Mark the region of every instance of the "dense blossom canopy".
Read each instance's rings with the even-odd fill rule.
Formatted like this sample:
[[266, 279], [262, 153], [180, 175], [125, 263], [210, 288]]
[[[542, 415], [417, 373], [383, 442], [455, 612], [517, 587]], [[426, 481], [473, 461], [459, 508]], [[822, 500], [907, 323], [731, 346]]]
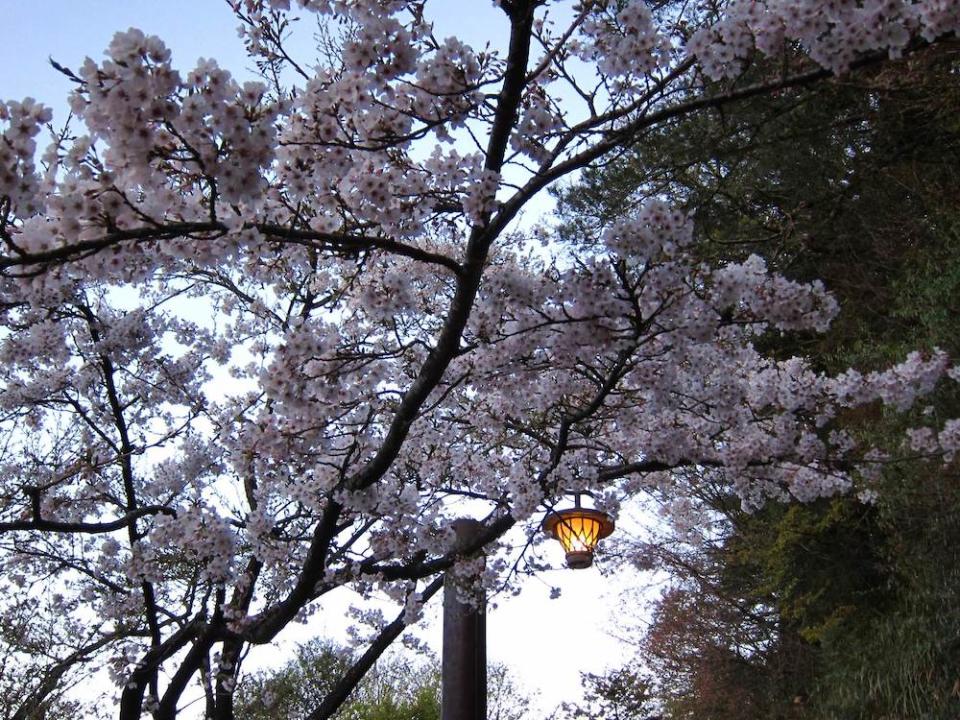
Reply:
[[[590, 491], [608, 510], [640, 491], [660, 495], [682, 514], [673, 472], [694, 466], [754, 507], [772, 498], [805, 500], [868, 487], [882, 455], [835, 427], [842, 412], [878, 401], [905, 410], [958, 371], [942, 353], [914, 353], [890, 370], [827, 377], [806, 360], [767, 358], [754, 343], [763, 333], [824, 331], [838, 308], [826, 288], [781, 277], [755, 255], [740, 263], [710, 264], [698, 253], [695, 220], [655, 199], [591, 237], [561, 244], [546, 225], [523, 233], [515, 221], [532, 197], [676, 117], [845, 72], [960, 30], [960, 6], [949, 0], [732, 1], [720, 17], [694, 4], [655, 10], [643, 1], [566, 3], [499, 0], [504, 48], [479, 50], [433, 33], [429, 3], [368, 0], [246, 0], [233, 4], [249, 50], [263, 70], [263, 81], [241, 83], [211, 59], [179, 72], [162, 40], [133, 29], [116, 34], [104, 57], [72, 70], [74, 125], [38, 153], [37, 142], [51, 111], [31, 99], [0, 105], [0, 370], [3, 443], [0, 477], [4, 623], [28, 638], [44, 637], [50, 659], [28, 683], [27, 703], [40, 701], [70, 669], [98, 653], [108, 653], [121, 690], [120, 717], [173, 717], [189, 683], [209, 669], [208, 712], [232, 718], [232, 692], [244, 647], [268, 642], [334, 588], [380, 589], [406, 605], [399, 623], [412, 621], [446, 569], [469, 574], [478, 562], [455, 552], [450, 520], [466, 513], [482, 519], [489, 586], [509, 580], [518, 557], [503, 538], [515, 523], [531, 527], [564, 493]], [[295, 61], [287, 52], [288, 13], [316, 13], [329, 46], [316, 68]], [[960, 446], [960, 422], [951, 420], [911, 432], [910, 451], [951, 456]], [[756, 57], [801, 47], [779, 76], [750, 85], [738, 80]]]

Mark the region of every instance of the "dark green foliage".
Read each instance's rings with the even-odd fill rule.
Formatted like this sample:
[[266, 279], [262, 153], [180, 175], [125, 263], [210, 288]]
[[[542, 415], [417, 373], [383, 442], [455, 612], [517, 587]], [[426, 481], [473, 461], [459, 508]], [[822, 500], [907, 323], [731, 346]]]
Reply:
[[956, 718], [960, 712], [960, 526], [960, 492], [955, 474], [946, 474], [933, 464], [904, 468], [887, 473], [878, 509], [884, 534], [882, 538], [890, 601], [884, 606], [856, 614], [846, 623], [830, 630], [821, 638], [821, 674], [818, 682], [820, 718]]
[[264, 720], [278, 716], [278, 712], [291, 719], [306, 718], [332, 687], [334, 683], [351, 665], [350, 654], [338, 646], [316, 640], [312, 640], [300, 646], [295, 657], [276, 672], [261, 672], [243, 677], [236, 694], [236, 716], [242, 720]]
[[[236, 720], [304, 720], [318, 707], [323, 698], [355, 660], [352, 652], [347, 648], [316, 639], [299, 646], [293, 659], [275, 671], [256, 673], [242, 677], [236, 693]], [[335, 717], [339, 720], [440, 720], [440, 667], [435, 658], [395, 654], [382, 658], [364, 678]], [[526, 716], [531, 702], [505, 667], [494, 664], [488, 668], [488, 720], [520, 720]]]
[[[348, 649], [321, 640], [312, 640], [300, 646], [292, 659], [277, 671], [257, 673], [243, 678], [237, 690], [236, 713], [238, 720], [272, 720], [279, 717], [288, 720], [302, 720], [310, 716], [333, 686], [353, 663], [354, 657]], [[439, 676], [432, 664], [408, 658], [394, 658], [380, 661], [367, 675], [336, 717], [340, 720], [439, 720]]]
[[[757, 253], [789, 277], [806, 280], [821, 277], [843, 308], [829, 334], [788, 339], [772, 334], [757, 343], [773, 356], [808, 355], [827, 373], [853, 365], [867, 372], [903, 358], [910, 351], [938, 346], [960, 359], [960, 68], [957, 44], [947, 44], [875, 73], [849, 76], [824, 85], [745, 102], [722, 113], [707, 111], [639, 139], [632, 153], [613, 164], [592, 170], [558, 196], [564, 234], [588, 242], [612, 219], [627, 212], [645, 197], [664, 196], [694, 212], [705, 258], [718, 262]], [[960, 717], [960, 485], [958, 465], [913, 458], [900, 441], [904, 428], [960, 415], [960, 396], [946, 389], [911, 417], [893, 416], [878, 406], [842, 418], [844, 429], [905, 459], [890, 464], [877, 480], [878, 502], [871, 507], [850, 496], [806, 505], [772, 505], [748, 516], [721, 496], [701, 498], [725, 530], [717, 540], [699, 547], [661, 548], [657, 561], [674, 576], [640, 642], [643, 663], [654, 672], [653, 690], [666, 718], [801, 718], [807, 720], [943, 720]]]
[[565, 704], [563, 708], [564, 716], [573, 720], [625, 720], [647, 718], [656, 719], [656, 699], [652, 692], [652, 684], [649, 677], [630, 668], [621, 668], [605, 675], [585, 674], [582, 679], [585, 687], [584, 702]]

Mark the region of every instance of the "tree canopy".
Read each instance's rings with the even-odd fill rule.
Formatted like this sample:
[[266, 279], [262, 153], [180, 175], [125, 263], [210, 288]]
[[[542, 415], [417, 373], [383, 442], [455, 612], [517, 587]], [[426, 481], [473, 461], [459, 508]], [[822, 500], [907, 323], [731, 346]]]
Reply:
[[[37, 138], [53, 118], [32, 98], [0, 105], [0, 434], [1, 683], [17, 689], [6, 715], [25, 719], [99, 657], [117, 681], [119, 718], [175, 718], [193, 687], [204, 695], [209, 718], [231, 718], [245, 651], [311, 615], [324, 595], [342, 586], [391, 597], [402, 607], [370, 646], [378, 653], [412, 621], [448, 572], [495, 587], [517, 580], [542, 517], [565, 493], [588, 492], [609, 512], [642, 491], [662, 492], [676, 523], [695, 523], [694, 493], [717, 487], [750, 510], [774, 500], [816, 501], [847, 492], [870, 498], [887, 458], [879, 438], [851, 433], [840, 420], [883, 404], [903, 413], [960, 373], [943, 348], [921, 347], [869, 368], [826, 367], [803, 356], [808, 339], [828, 330], [839, 303], [814, 273], [794, 276], [757, 252], [735, 258], [704, 254], [691, 211], [657, 192], [612, 222], [571, 234], [546, 222], [530, 229], [517, 221], [536, 196], [585, 169], [609, 162], [676, 123], [859, 73], [939, 43], [960, 29], [960, 11], [949, 0], [683, 3], [498, 1], [502, 45], [479, 49], [433, 34], [428, 1], [361, 0], [239, 0], [232, 5], [262, 80], [240, 82], [211, 59], [179, 71], [163, 41], [135, 29], [117, 33], [103, 57], [70, 69], [72, 122], [38, 153]], [[918, 412], [905, 423], [915, 454], [951, 463], [960, 444], [960, 420]], [[318, 57], [294, 59], [286, 44], [296, 14], [317, 19]], [[482, 520], [474, 546], [456, 549], [450, 521], [465, 514]], [[799, 339], [787, 350], [768, 341], [782, 333]]]

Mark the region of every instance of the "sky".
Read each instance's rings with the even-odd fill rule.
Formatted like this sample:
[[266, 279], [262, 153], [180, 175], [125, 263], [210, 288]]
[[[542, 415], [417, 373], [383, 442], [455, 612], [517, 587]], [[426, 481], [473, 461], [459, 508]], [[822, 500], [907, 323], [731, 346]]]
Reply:
[[[65, 98], [71, 87], [70, 82], [51, 68], [48, 62], [49, 57], [68, 67], [78, 67], [86, 56], [99, 60], [115, 32], [135, 27], [160, 37], [171, 50], [175, 67], [182, 71], [191, 68], [199, 57], [215, 58], [222, 67], [241, 77], [252, 68], [235, 30], [237, 24], [224, 0], [4, 0], [0, 0], [6, 31], [0, 47], [0, 60], [4, 69], [0, 89], [3, 99], [18, 99], [31, 95], [55, 109], [55, 118], [62, 118], [66, 110]], [[499, 16], [492, 4], [481, 0], [441, 0], [430, 7], [438, 7], [435, 26], [441, 38], [454, 34], [480, 48], [488, 41], [495, 42], [500, 30]], [[309, 53], [309, 33], [300, 33], [303, 41], [294, 46]]]
[[[174, 66], [183, 71], [191, 68], [199, 57], [212, 57], [239, 78], [248, 73], [251, 65], [235, 32], [235, 23], [225, 2], [216, 0], [0, 0], [6, 31], [0, 47], [0, 67], [5, 68], [0, 83], [0, 98], [18, 100], [31, 96], [54, 108], [55, 123], [66, 117], [66, 101], [71, 83], [50, 66], [48, 57], [67, 67], [77, 67], [87, 55], [99, 61], [114, 32], [133, 26], [162, 38], [172, 51]], [[539, 709], [548, 713], [561, 701], [580, 697], [579, 673], [599, 673], [626, 660], [632, 651], [615, 639], [624, 616], [635, 611], [622, 603], [622, 592], [637, 579], [620, 573], [603, 575], [597, 567], [582, 571], [557, 570], [527, 581], [519, 598], [494, 598], [488, 617], [488, 654], [491, 660], [509, 665], [525, 689], [540, 692]], [[438, 36], [457, 35], [477, 47], [489, 41], [496, 47], [504, 24], [490, 2], [440, 0], [434, 17]], [[294, 626], [280, 638], [287, 646], [316, 632], [345, 639], [343, 613], [351, 599], [345, 594], [330, 598], [308, 627]], [[439, 597], [427, 609], [425, 626], [417, 631], [439, 652], [440, 644]], [[277, 649], [260, 649], [250, 658], [261, 665], [275, 665], [284, 659]], [[558, 545], [550, 551], [553, 562], [562, 563], [562, 553]], [[553, 585], [562, 589], [559, 599], [548, 599]]]

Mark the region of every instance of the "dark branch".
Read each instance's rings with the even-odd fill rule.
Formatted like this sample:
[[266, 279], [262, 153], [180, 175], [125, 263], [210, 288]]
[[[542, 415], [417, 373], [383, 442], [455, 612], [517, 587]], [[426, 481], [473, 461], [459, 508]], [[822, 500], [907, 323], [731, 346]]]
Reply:
[[140, 720], [142, 711], [144, 693], [150, 680], [155, 677], [160, 665], [175, 654], [197, 635], [204, 624], [204, 618], [199, 615], [160, 644], [152, 646], [130, 675], [121, 696], [119, 720]]
[[[43, 271], [43, 266], [60, 264], [81, 259], [126, 242], [147, 242], [184, 237], [190, 237], [197, 242], [222, 236], [228, 232], [227, 226], [220, 222], [194, 222], [162, 224], [127, 230], [115, 229], [100, 237], [73, 243], [46, 250], [28, 253], [22, 251], [17, 255], [0, 257], [0, 272], [13, 268], [30, 268], [29, 274], [36, 274]], [[440, 253], [432, 252], [383, 237], [337, 233], [325, 233], [268, 223], [248, 224], [243, 227], [257, 230], [270, 240], [336, 252], [357, 253], [367, 250], [380, 250], [419, 261], [444, 267], [456, 275], [460, 273], [460, 265], [453, 259]], [[206, 234], [211, 237], [195, 237]], [[38, 270], [30, 266], [41, 266]]]
[[71, 522], [44, 519], [41, 515], [40, 490], [29, 486], [25, 491], [31, 499], [31, 519], [9, 522], [0, 522], [0, 533], [20, 531], [42, 531], [60, 533], [73, 533], [96, 534], [115, 532], [122, 529], [135, 527], [136, 520], [149, 515], [165, 514], [176, 518], [177, 512], [170, 507], [155, 505], [141, 506], [114, 520], [98, 522]]
[[[380, 656], [399, 636], [407, 626], [404, 620], [404, 612], [383, 629], [380, 634], [357, 661], [353, 664], [324, 698], [319, 707], [308, 716], [308, 720], [329, 720], [339, 709]], [[443, 585], [444, 578], [440, 575], [421, 594], [422, 603], [426, 603]]]

